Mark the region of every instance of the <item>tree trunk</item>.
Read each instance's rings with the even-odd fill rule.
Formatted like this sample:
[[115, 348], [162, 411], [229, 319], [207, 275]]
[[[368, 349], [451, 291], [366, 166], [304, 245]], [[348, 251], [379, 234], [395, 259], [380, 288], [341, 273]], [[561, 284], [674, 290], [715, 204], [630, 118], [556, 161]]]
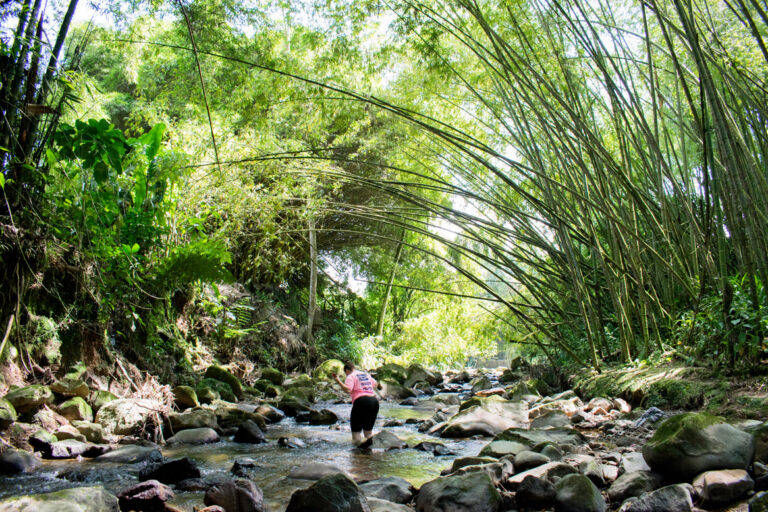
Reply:
[[383, 337], [384, 322], [392, 287], [397, 270], [399, 266], [399, 261], [402, 251], [405, 232], [403, 231], [401, 238], [396, 250], [392, 270], [391, 270], [379, 315], [377, 325], [377, 330], [376, 337]]
[[316, 309], [317, 277], [317, 254], [316, 239], [315, 222], [314, 218], [310, 218], [309, 223], [309, 236], [310, 258], [310, 273], [309, 294], [308, 307], [307, 330], [307, 341], [313, 341], [313, 326]]

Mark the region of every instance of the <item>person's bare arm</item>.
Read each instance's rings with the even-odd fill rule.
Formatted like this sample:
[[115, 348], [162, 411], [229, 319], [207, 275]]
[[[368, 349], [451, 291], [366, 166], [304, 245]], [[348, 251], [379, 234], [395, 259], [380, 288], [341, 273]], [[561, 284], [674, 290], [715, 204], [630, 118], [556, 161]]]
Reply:
[[341, 381], [338, 375], [339, 374], [334, 374], [333, 376], [336, 381], [339, 385], [345, 392], [349, 393], [352, 391], [351, 390], [345, 383]]

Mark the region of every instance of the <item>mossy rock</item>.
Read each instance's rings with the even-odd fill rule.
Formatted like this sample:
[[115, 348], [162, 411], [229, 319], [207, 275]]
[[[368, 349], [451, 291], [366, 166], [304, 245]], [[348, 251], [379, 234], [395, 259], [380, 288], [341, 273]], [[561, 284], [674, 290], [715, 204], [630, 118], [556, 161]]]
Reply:
[[315, 393], [313, 388], [305, 387], [293, 387], [286, 390], [284, 394], [287, 397], [297, 397], [303, 400], [311, 403], [315, 402]]
[[752, 461], [755, 450], [755, 440], [752, 435], [724, 422], [723, 418], [703, 413], [684, 413], [667, 419], [658, 428], [652, 437], [643, 448], [643, 456], [651, 469], [669, 477], [673, 477], [686, 482], [697, 475], [706, 471], [724, 469], [745, 469]]
[[560, 479], [555, 485], [556, 496], [555, 499], [555, 510], [586, 512], [604, 512], [607, 508], [605, 501], [599, 490], [588, 477], [580, 474], [569, 474]]
[[311, 410], [310, 403], [300, 397], [293, 395], [284, 395], [278, 402], [277, 407], [287, 415], [293, 417], [302, 412], [308, 412]]
[[304, 387], [314, 387], [315, 383], [309, 375], [305, 374], [301, 374], [297, 376], [287, 380], [283, 382], [283, 387], [287, 389], [289, 388]]
[[495, 402], [508, 403], [508, 401], [502, 397], [497, 395], [493, 395], [485, 397], [473, 397], [461, 403], [459, 407], [459, 411], [467, 409], [474, 406], [485, 406], [491, 402]]
[[193, 407], [197, 407], [200, 406], [197, 394], [193, 388], [189, 386], [182, 385], [174, 387], [173, 391], [175, 402], [179, 407], [181, 409]]
[[234, 402], [238, 399], [233, 392], [231, 387], [226, 383], [217, 379], [209, 378], [204, 378], [197, 386], [196, 391], [199, 401], [203, 403], [211, 403], [203, 400], [203, 396], [205, 393], [207, 399], [210, 395], [210, 393], [206, 393], [202, 388], [207, 388], [218, 394], [221, 399], [230, 402]]
[[270, 398], [277, 398], [282, 392], [281, 388], [271, 385], [265, 389], [264, 393], [265, 397]]
[[276, 369], [271, 367], [263, 368], [261, 375], [261, 379], [266, 380], [275, 385], [278, 386], [282, 385], [285, 379], [285, 375], [280, 371]]
[[96, 390], [91, 393], [90, 398], [90, 402], [92, 409], [96, 412], [100, 409], [105, 405], [113, 401], [118, 399], [118, 397], [112, 393], [108, 391], [104, 390]]
[[71, 421], [75, 420], [91, 422], [93, 419], [93, 412], [91, 408], [84, 399], [78, 396], [64, 402], [57, 407], [60, 414]]
[[53, 403], [54, 396], [49, 387], [42, 385], [32, 385], [13, 389], [6, 394], [5, 398], [15, 409], [17, 413], [22, 414], [34, 411], [45, 405], [49, 405]]
[[17, 414], [15, 409], [11, 403], [4, 399], [0, 399], [0, 430], [3, 430], [8, 427], [12, 424], [17, 420]]
[[69, 371], [65, 374], [64, 379], [71, 380], [81, 380], [87, 369], [86, 365], [82, 361], [78, 361], [78, 362], [72, 365]]
[[89, 398], [90, 392], [89, 387], [83, 380], [72, 378], [65, 378], [51, 384], [50, 389], [58, 395], [65, 397], [79, 397], [85, 399]]
[[110, 493], [100, 486], [78, 487], [40, 494], [30, 494], [14, 497], [5, 498], [0, 501], [0, 510], [9, 511], [60, 511], [73, 512], [77, 511], [88, 512], [108, 512], [120, 510], [118, 498]]
[[387, 363], [379, 368], [376, 373], [377, 380], [390, 380], [402, 385], [406, 380], [408, 376], [408, 372], [406, 368], [396, 363]]
[[201, 404], [209, 404], [221, 399], [221, 397], [218, 392], [211, 388], [207, 386], [199, 386], [196, 390], [196, 392], [198, 399]]
[[214, 379], [227, 384], [231, 389], [231, 391], [238, 399], [242, 397], [243, 393], [243, 386], [240, 380], [223, 367], [217, 365], [213, 365], [208, 367], [204, 375], [205, 379]]
[[262, 378], [263, 379], [259, 379], [254, 382], [253, 388], [259, 391], [260, 393], [264, 393], [268, 387], [269, 387], [273, 384], [270, 380]]
[[104, 429], [101, 425], [92, 422], [84, 421], [72, 421], [72, 426], [76, 428], [86, 439], [87, 441], [98, 444], [104, 443], [106, 440]]
[[505, 388], [505, 395], [508, 399], [513, 400], [517, 400], [527, 395], [534, 395], [539, 396], [538, 390], [530, 388], [526, 381], [519, 381], [514, 384]]
[[327, 380], [331, 380], [334, 375], [344, 376], [344, 363], [336, 359], [330, 359], [325, 361], [317, 367], [313, 373], [313, 377], [316, 381]]

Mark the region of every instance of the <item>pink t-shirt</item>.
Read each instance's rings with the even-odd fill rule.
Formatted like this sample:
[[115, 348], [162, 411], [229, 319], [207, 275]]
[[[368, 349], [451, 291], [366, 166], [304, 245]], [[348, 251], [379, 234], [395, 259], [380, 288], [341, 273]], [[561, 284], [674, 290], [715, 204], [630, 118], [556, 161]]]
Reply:
[[346, 377], [345, 384], [350, 390], [352, 403], [361, 396], [375, 396], [374, 389], [376, 385], [376, 381], [369, 375], [367, 373], [355, 370]]

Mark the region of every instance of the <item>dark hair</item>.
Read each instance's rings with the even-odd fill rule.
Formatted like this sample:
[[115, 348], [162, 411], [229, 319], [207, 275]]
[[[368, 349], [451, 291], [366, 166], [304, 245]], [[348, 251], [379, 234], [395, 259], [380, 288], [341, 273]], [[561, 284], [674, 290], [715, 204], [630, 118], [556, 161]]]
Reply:
[[355, 367], [354, 363], [350, 361], [346, 361], [344, 364], [344, 370], [347, 371], [353, 371]]

